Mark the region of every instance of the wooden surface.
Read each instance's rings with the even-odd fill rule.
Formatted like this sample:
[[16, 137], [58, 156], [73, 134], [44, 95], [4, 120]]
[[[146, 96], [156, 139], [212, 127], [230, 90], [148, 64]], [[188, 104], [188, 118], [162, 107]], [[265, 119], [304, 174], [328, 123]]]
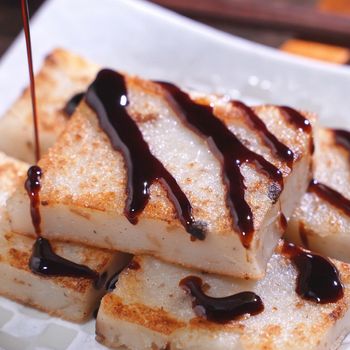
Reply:
[[307, 1], [301, 5], [295, 1], [290, 1], [283, 4], [273, 1], [251, 0], [189, 0], [152, 0], [154, 2], [185, 14], [210, 19], [214, 19], [228, 21], [232, 23], [239, 23], [243, 25], [251, 25], [263, 28], [271, 28], [277, 30], [288, 30], [301, 35], [305, 34], [329, 40], [345, 43], [350, 43], [350, 23], [349, 18], [332, 12], [320, 10], [317, 6], [311, 6]]
[[[270, 46], [279, 47], [291, 53], [312, 57], [338, 63], [347, 63], [350, 45], [350, 41], [346, 35], [350, 35], [350, 0], [199, 0], [154, 0], [154, 2], [163, 3], [185, 15], [232, 34]], [[0, 0], [0, 56], [2, 55], [22, 28], [20, 13], [20, 0]], [[45, 0], [29, 0], [30, 12], [33, 14]], [[324, 20], [315, 20], [311, 14], [317, 12]], [[309, 44], [310, 41], [317, 41], [328, 45]], [[334, 24], [334, 18], [339, 18], [338, 23]]]
[[[20, 0], [0, 0], [0, 56], [4, 53], [13, 40], [18, 34], [22, 28], [21, 14], [20, 9]], [[29, 8], [31, 13], [34, 13], [37, 8], [45, 1], [43, 0], [29, 0]]]
[[292, 54], [304, 56], [322, 61], [331, 62], [337, 64], [348, 64], [350, 61], [350, 49], [344, 47], [340, 47], [323, 43], [313, 42], [297, 39], [289, 39], [280, 46], [281, 50]]

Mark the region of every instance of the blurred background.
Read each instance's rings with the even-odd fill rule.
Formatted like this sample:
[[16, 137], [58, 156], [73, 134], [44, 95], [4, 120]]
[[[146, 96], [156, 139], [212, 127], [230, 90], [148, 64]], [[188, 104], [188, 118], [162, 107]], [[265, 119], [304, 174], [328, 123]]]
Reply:
[[[292, 54], [305, 56], [342, 65], [350, 63], [350, 0], [154, 0], [153, 2], [169, 8], [189, 17], [219, 29], [244, 38], [283, 50]], [[20, 0], [0, 0], [0, 58], [22, 28], [20, 8]], [[46, 0], [28, 0], [31, 16]]]

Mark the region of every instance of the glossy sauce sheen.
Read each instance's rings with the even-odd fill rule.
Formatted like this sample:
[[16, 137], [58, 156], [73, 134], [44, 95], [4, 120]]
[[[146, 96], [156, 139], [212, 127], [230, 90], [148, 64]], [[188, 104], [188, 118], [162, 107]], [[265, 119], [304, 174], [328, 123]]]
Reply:
[[274, 188], [275, 193], [274, 200], [277, 200], [283, 188], [283, 177], [281, 172], [274, 165], [270, 163], [261, 156], [251, 151], [241, 143], [239, 139], [230, 131], [222, 121], [215, 116], [212, 107], [195, 103], [187, 94], [174, 85], [169, 83], [160, 82], [160, 84], [166, 92], [166, 97], [173, 106], [179, 117], [185, 125], [198, 134], [207, 139], [211, 149], [221, 163], [223, 168], [223, 179], [227, 188], [227, 196], [226, 200], [236, 227], [240, 233], [240, 237], [243, 245], [247, 248], [249, 247], [253, 236], [254, 228], [254, 223], [252, 210], [245, 199], [245, 193], [246, 187], [244, 183], [244, 178], [240, 170], [240, 166], [244, 163], [250, 163], [255, 165], [258, 169], [262, 171], [273, 181], [277, 184]]
[[344, 197], [343, 195], [324, 184], [318, 182], [317, 180], [313, 179], [310, 183], [308, 188], [308, 192], [317, 194], [319, 197], [328, 202], [340, 210], [345, 214], [350, 217], [350, 200]]
[[39, 194], [41, 187], [41, 182], [42, 171], [40, 167], [36, 165], [30, 167], [27, 173], [27, 178], [25, 182], [25, 188], [29, 197], [30, 201], [30, 210], [32, 222], [37, 236], [40, 236], [41, 232], [41, 226], [40, 203], [40, 198]]
[[76, 94], [71, 97], [63, 109], [63, 111], [68, 117], [72, 116], [80, 102], [83, 100], [85, 93], [83, 92]]
[[41, 237], [36, 240], [36, 241], [33, 247], [33, 250], [29, 265], [32, 271], [38, 274], [49, 276], [58, 276], [81, 277], [97, 280], [99, 276], [95, 271], [84, 265], [77, 264], [55, 254], [48, 240]]
[[264, 306], [259, 296], [252, 292], [243, 292], [230, 296], [220, 298], [216, 298], [208, 296], [203, 292], [203, 282], [199, 277], [193, 276], [188, 276], [180, 281], [179, 286], [193, 297], [192, 305], [195, 312], [198, 316], [203, 317], [210, 321], [218, 323], [225, 323], [235, 319], [240, 316], [247, 314], [254, 315], [261, 313], [264, 309]]
[[290, 243], [285, 243], [282, 250], [283, 254], [290, 258], [292, 262], [298, 271], [296, 291], [302, 298], [311, 301], [322, 304], [336, 302], [343, 297], [344, 294], [338, 271], [331, 261], [321, 256], [302, 249]]
[[290, 107], [284, 106], [280, 106], [280, 110], [284, 116], [288, 121], [289, 122], [294, 125], [298, 128], [305, 132], [310, 133], [311, 133], [312, 129], [312, 128], [311, 124], [309, 120], [303, 117], [299, 112], [295, 110]]
[[124, 77], [118, 73], [111, 70], [105, 69], [99, 72], [96, 79], [89, 88], [85, 98], [88, 105], [96, 112], [100, 126], [108, 136], [113, 147], [122, 153], [127, 167], [128, 182], [127, 191], [127, 200], [125, 208], [125, 215], [132, 224], [136, 224], [139, 216], [146, 206], [150, 197], [150, 187], [155, 181], [159, 180], [165, 187], [168, 193], [170, 199], [174, 205], [179, 219], [188, 233], [199, 239], [205, 239], [205, 233], [203, 225], [194, 221], [192, 214], [192, 208], [188, 199], [177, 183], [173, 176], [168, 172], [160, 161], [152, 154], [137, 125], [127, 111], [128, 99], [128, 93]]
[[[305, 118], [302, 114], [295, 110], [290, 107], [284, 106], [279, 107], [279, 108], [284, 117], [286, 118], [288, 122], [292, 124], [300, 130], [309, 134], [311, 134], [312, 130], [312, 126], [309, 120]], [[311, 136], [309, 145], [310, 153], [313, 154], [315, 149], [313, 137], [312, 138]]]
[[240, 109], [244, 114], [251, 127], [253, 127], [261, 136], [265, 144], [273, 150], [274, 154], [284, 161], [292, 169], [294, 159], [294, 155], [292, 151], [285, 145], [278, 140], [275, 135], [272, 134], [267, 128], [265, 124], [250, 107], [239, 101], [232, 101], [233, 106]]
[[341, 146], [350, 153], [350, 131], [339, 129], [334, 129], [333, 131], [336, 144], [337, 144]]
[[[45, 239], [40, 237], [41, 232], [40, 195], [42, 170], [39, 166], [35, 165], [30, 167], [27, 174], [27, 178], [25, 182], [25, 188], [30, 199], [30, 211], [33, 225], [38, 238], [35, 242], [32, 250], [32, 254], [29, 262], [29, 266], [33, 273], [49, 276], [67, 276], [82, 277], [94, 279], [96, 288], [100, 287], [100, 283], [104, 275], [100, 277], [97, 273], [86, 266], [77, 264], [67, 260], [55, 254], [52, 249], [49, 242]], [[40, 146], [39, 139], [38, 118], [36, 108], [35, 83], [33, 69], [32, 55], [30, 34], [29, 19], [27, 0], [21, 0], [22, 16], [26, 41], [27, 55], [30, 79], [31, 95], [33, 114], [35, 137], [35, 154], [37, 163], [40, 158]]]

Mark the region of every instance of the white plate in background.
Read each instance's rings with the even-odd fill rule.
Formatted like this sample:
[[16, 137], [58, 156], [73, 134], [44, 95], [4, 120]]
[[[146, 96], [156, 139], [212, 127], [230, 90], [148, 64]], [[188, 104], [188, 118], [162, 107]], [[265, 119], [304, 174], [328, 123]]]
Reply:
[[[143, 1], [136, 0], [50, 0], [42, 7], [32, 23], [32, 36], [35, 67], [39, 67], [44, 56], [52, 49], [59, 46], [70, 49], [102, 65], [159, 80], [169, 80], [186, 87], [192, 87], [202, 90], [228, 94], [235, 98], [266, 103], [285, 104], [319, 113], [322, 124], [350, 128], [350, 68], [332, 65], [295, 57], [215, 30]], [[94, 321], [81, 326], [50, 317], [39, 312], [0, 298], [0, 349], [11, 350], [53, 349], [60, 350], [87, 349], [91, 350], [104, 348], [94, 341]], [[0, 116], [21, 93], [28, 80], [24, 42], [22, 34], [0, 61]], [[342, 350], [350, 350], [350, 345], [344, 344]]]

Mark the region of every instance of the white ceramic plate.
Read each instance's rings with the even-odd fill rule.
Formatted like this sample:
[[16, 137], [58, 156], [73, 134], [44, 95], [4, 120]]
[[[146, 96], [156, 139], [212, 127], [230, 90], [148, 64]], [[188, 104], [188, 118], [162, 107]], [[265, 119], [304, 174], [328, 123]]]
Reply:
[[[200, 90], [223, 93], [252, 102], [286, 104], [318, 113], [323, 124], [350, 128], [350, 69], [299, 58], [225, 34], [172, 13], [143, 1], [134, 0], [52, 0], [46, 3], [32, 22], [32, 35], [35, 66], [39, 67], [44, 56], [53, 48], [58, 46], [70, 49], [104, 65], [154, 79], [169, 80], [187, 87], [194, 87]], [[51, 349], [61, 350], [86, 349], [103, 349], [94, 340], [94, 321], [81, 326], [60, 320], [0, 298], [0, 349], [12, 350]], [[23, 37], [21, 35], [0, 62], [0, 116], [17, 97], [27, 82], [27, 70]], [[342, 350], [350, 350], [350, 345], [344, 344]]]

